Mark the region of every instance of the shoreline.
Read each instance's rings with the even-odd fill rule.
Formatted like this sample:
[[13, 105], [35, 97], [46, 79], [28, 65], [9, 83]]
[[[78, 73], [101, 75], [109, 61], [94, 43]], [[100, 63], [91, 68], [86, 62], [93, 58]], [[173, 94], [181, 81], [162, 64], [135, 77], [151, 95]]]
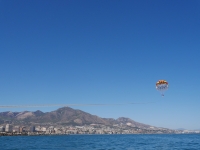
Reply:
[[25, 132], [21, 133], [0, 133], [0, 137], [7, 136], [58, 136], [58, 135], [60, 136], [69, 135], [67, 136], [71, 135], [69, 136], [84, 135], [91, 135], [89, 136], [94, 135], [183, 135], [196, 134], [200, 134], [200, 133], [138, 133], [132, 134], [134, 133], [128, 134], [54, 134], [56, 133], [51, 134], [41, 133], [36, 133]]

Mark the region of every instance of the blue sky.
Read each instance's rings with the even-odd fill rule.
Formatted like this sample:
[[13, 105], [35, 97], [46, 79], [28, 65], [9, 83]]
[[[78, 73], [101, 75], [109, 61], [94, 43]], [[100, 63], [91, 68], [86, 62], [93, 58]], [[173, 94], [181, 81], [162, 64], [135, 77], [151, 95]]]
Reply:
[[[197, 0], [190, 1], [186, 0], [170, 0], [136, 1], [90, 0], [80, 1], [82, 0], [38, 1], [28, 0], [12, 1], [0, 0], [0, 90], [0, 105], [43, 104], [67, 104], [74, 103], [78, 104], [99, 103], [155, 102], [157, 103], [116, 106], [78, 106], [73, 108], [82, 110], [101, 117], [112, 118], [117, 118], [122, 116], [127, 117], [139, 122], [161, 127], [174, 128], [200, 129], [199, 113], [200, 97], [199, 93], [200, 73], [199, 67], [200, 65], [200, 2]], [[169, 83], [169, 90], [166, 92], [165, 97], [161, 97], [159, 93], [155, 88], [155, 83], [160, 79], [166, 79]], [[45, 112], [57, 109], [59, 107], [49, 107], [47, 108], [14, 108], [0, 109], [0, 111], [20, 111], [27, 110], [34, 111], [39, 109]]]

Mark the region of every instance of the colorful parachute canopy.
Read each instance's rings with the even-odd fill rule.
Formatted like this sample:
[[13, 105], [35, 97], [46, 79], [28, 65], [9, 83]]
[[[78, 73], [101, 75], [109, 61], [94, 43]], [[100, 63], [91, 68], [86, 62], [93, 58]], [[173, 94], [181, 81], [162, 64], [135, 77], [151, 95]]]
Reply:
[[161, 92], [162, 96], [164, 96], [164, 91], [166, 91], [167, 90], [169, 86], [167, 81], [165, 80], [158, 80], [160, 81], [156, 82], [156, 89]]

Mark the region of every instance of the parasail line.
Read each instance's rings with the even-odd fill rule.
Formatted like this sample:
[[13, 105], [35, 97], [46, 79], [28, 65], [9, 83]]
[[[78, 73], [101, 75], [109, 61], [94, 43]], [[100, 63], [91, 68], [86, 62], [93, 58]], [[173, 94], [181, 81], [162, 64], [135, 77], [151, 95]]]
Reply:
[[34, 107], [48, 107], [63, 106], [67, 106], [65, 107], [72, 106], [112, 106], [127, 105], [142, 104], [155, 103], [157, 102], [139, 102], [137, 103], [115, 103], [107, 104], [109, 103], [99, 104], [49, 104], [33, 105], [0, 105], [0, 108], [19, 108]]

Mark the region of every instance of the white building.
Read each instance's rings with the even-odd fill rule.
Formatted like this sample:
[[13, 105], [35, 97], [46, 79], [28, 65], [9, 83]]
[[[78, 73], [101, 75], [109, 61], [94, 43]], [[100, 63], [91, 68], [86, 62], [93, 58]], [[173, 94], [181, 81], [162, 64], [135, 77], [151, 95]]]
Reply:
[[13, 128], [13, 132], [19, 132], [20, 131], [20, 127], [18, 126], [14, 126]]
[[41, 131], [46, 132], [46, 128], [45, 127], [41, 127]]
[[6, 124], [5, 131], [8, 132], [12, 132], [12, 125], [8, 124]]

